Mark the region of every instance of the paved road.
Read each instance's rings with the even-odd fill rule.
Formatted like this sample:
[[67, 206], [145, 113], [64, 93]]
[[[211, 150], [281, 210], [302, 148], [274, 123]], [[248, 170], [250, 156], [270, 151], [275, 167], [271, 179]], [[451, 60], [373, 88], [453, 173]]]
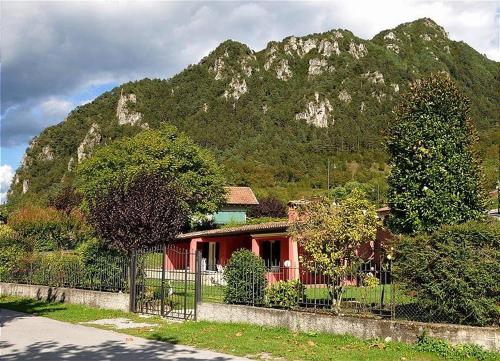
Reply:
[[3, 309], [0, 309], [0, 360], [4, 361], [17, 360], [28, 360], [32, 361], [45, 360], [69, 360], [73, 361], [116, 360], [130, 361], [149, 360], [170, 360], [179, 361], [198, 360], [225, 361], [248, 360], [246, 359], [164, 342], [148, 340], [111, 331], [102, 330], [81, 325], [76, 325]]

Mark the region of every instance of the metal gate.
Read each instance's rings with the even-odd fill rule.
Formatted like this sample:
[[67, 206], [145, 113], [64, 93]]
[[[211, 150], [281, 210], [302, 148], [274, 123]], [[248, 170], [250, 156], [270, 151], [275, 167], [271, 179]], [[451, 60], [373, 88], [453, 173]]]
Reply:
[[130, 278], [130, 301], [131, 311], [139, 313], [158, 315], [165, 317], [181, 319], [196, 319], [196, 306], [200, 296], [200, 253], [177, 247], [173, 245], [161, 245], [152, 248], [135, 251], [131, 257]]

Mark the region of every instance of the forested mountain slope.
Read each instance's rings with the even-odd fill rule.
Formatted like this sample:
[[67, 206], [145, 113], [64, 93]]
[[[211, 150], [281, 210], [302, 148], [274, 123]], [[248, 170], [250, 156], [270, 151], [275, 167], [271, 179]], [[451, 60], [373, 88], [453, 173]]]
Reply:
[[421, 19], [380, 33], [370, 40], [362, 40], [347, 30], [337, 30], [300, 37], [288, 37], [279, 42], [270, 42], [265, 49], [255, 52], [243, 44], [228, 39], [198, 63], [167, 80], [148, 79], [124, 84], [73, 110], [62, 123], [48, 128], [32, 141], [12, 184], [9, 202], [34, 199], [55, 191], [63, 184], [71, 184], [76, 165], [91, 154], [94, 148], [120, 137], [133, 135], [145, 128], [156, 128], [163, 122], [174, 124], [202, 146], [210, 148], [224, 166], [229, 184], [250, 185], [260, 193], [275, 193], [284, 199], [303, 195], [314, 189], [325, 189], [327, 182], [327, 161], [331, 164], [331, 184], [337, 185], [353, 179], [371, 183], [374, 189], [383, 193], [387, 171], [383, 132], [392, 119], [392, 110], [399, 97], [411, 81], [435, 71], [447, 71], [471, 100], [471, 115], [480, 134], [480, 153], [485, 165], [489, 187], [495, 180], [496, 151], [495, 144], [499, 144], [498, 105], [500, 82], [500, 63], [489, 60], [464, 43], [449, 40], [444, 29], [429, 19]]

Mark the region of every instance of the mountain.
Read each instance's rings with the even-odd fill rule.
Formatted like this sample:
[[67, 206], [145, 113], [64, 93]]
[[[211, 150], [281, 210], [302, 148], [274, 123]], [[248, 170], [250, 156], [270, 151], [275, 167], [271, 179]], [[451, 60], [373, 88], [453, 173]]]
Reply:
[[498, 119], [499, 77], [500, 63], [489, 60], [464, 43], [450, 40], [445, 30], [430, 19], [420, 19], [379, 33], [370, 40], [363, 40], [347, 30], [336, 30], [299, 37], [290, 36], [280, 42], [272, 41], [263, 50], [255, 52], [243, 44], [230, 40], [224, 42], [198, 63], [167, 80], [149, 79], [126, 83], [73, 110], [63, 122], [46, 129], [32, 141], [15, 176], [9, 197], [9, 203], [31, 200], [41, 200], [64, 184], [71, 184], [76, 164], [92, 154], [93, 148], [109, 143], [115, 139], [135, 134], [146, 128], [156, 128], [163, 122], [174, 124], [202, 146], [210, 149], [224, 166], [228, 182], [237, 185], [251, 185], [259, 194], [274, 193], [285, 199], [325, 189], [327, 184], [327, 163], [330, 163], [330, 184], [337, 185], [353, 180], [370, 183], [377, 193], [383, 193], [388, 170], [383, 142], [383, 133], [392, 119], [392, 109], [410, 82], [432, 72], [445, 71], [454, 79], [471, 101], [471, 115], [480, 134], [480, 153], [485, 163], [487, 181], [494, 184], [496, 168], [496, 146], [499, 142]]

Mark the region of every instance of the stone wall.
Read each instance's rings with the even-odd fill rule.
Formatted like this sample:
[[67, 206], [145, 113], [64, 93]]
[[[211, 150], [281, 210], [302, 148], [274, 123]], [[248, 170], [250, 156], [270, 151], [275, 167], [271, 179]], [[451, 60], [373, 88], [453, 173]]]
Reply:
[[68, 288], [50, 287], [46, 286], [6, 283], [0, 282], [0, 296], [8, 295], [22, 297], [59, 302], [63, 302], [73, 304], [79, 304], [108, 309], [127, 311], [129, 310], [129, 294], [121, 293], [102, 292], [96, 291]]
[[322, 332], [336, 334], [349, 334], [362, 339], [388, 339], [405, 342], [415, 342], [418, 336], [422, 334], [425, 330], [429, 336], [446, 340], [452, 344], [473, 343], [490, 350], [500, 350], [500, 328], [490, 327], [476, 327], [445, 324], [438, 324], [403, 321], [377, 320], [373, 319], [350, 317], [339, 317], [328, 315], [305, 312], [291, 311], [236, 305], [201, 303], [197, 309], [197, 320], [240, 323], [249, 323], [263, 326], [284, 327], [293, 331], [312, 332]]

